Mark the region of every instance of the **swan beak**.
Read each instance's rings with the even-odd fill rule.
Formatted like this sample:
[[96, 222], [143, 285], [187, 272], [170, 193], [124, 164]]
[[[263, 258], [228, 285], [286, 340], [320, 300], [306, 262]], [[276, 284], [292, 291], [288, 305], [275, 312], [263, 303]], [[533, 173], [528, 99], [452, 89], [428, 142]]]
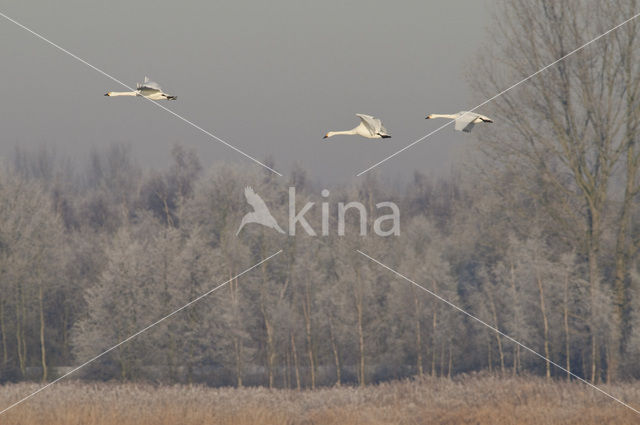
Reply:
[[327, 139], [328, 137], [326, 134], [323, 138], [323, 139]]
[[104, 96], [110, 96], [110, 93], [105, 93]]
[[431, 115], [427, 115], [425, 119], [431, 119]]

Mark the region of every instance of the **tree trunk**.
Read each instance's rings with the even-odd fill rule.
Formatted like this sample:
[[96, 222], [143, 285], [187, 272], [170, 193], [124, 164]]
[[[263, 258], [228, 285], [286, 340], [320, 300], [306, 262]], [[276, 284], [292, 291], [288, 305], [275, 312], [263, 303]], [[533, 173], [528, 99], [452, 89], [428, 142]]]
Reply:
[[67, 302], [64, 303], [62, 318], [62, 323], [61, 327], [62, 329], [62, 349], [64, 354], [65, 360], [71, 358], [71, 350], [69, 338], [69, 330], [70, 316], [69, 307]]
[[270, 389], [274, 387], [274, 367], [276, 352], [275, 354], [274, 339], [274, 329], [267, 311], [265, 288], [268, 284], [268, 280], [266, 268], [266, 263], [263, 263], [261, 267], [263, 288], [261, 292], [260, 303], [260, 307], [264, 322], [265, 327], [267, 351], [266, 355], [268, 374], [268, 386]]
[[289, 349], [287, 349], [285, 355], [286, 369], [286, 373], [284, 373], [285, 378], [284, 381], [284, 388], [289, 389], [291, 389], [291, 376], [292, 368], [291, 357], [291, 353]]
[[451, 341], [449, 341], [448, 350], [448, 354], [449, 356], [447, 378], [449, 379], [451, 378], [453, 361], [452, 360], [452, 352]]
[[299, 392], [301, 389], [301, 383], [299, 365], [296, 346], [295, 343], [295, 338], [293, 332], [291, 332], [291, 346], [294, 363], [296, 382], [296, 387]]
[[24, 291], [23, 290], [21, 300], [21, 311], [22, 309], [21, 315], [23, 323], [21, 327], [21, 333], [22, 333], [21, 337], [23, 357], [24, 364], [23, 365], [24, 369], [23, 376], [26, 374], [26, 370], [28, 359], [28, 351], [27, 340], [25, 335], [25, 331], [27, 324], [27, 320], [26, 303]]
[[305, 322], [305, 331], [307, 347], [307, 353], [309, 360], [310, 369], [311, 385], [311, 389], [315, 389], [316, 382], [315, 369], [315, 365], [313, 353], [312, 335], [311, 320], [311, 303], [309, 290], [309, 286], [305, 282], [305, 291], [302, 303], [303, 305], [303, 314]]
[[[432, 332], [431, 351], [432, 355], [431, 364], [431, 376], [435, 376], [436, 347], [437, 337], [437, 311], [438, 305], [436, 300], [434, 300], [432, 306], [433, 310], [432, 321]], [[437, 284], [435, 280], [431, 282], [433, 286], [433, 290], [437, 295]]]
[[274, 386], [274, 369], [275, 355], [273, 328], [267, 316], [265, 311], [266, 307], [263, 306], [262, 310], [265, 323], [265, 328], [267, 341], [267, 356], [268, 378], [268, 386], [271, 390]]
[[23, 327], [23, 310], [22, 306], [23, 302], [22, 292], [20, 284], [18, 284], [16, 292], [16, 301], [15, 305], [16, 313], [16, 344], [18, 359], [18, 363], [23, 379], [26, 374], [26, 345], [24, 344]]
[[236, 380], [236, 384], [237, 388], [243, 388], [242, 355], [242, 348], [239, 341], [238, 337], [234, 335], [233, 340], [235, 356]]
[[597, 384], [597, 354], [598, 350], [597, 347], [596, 338], [592, 332], [591, 341], [591, 372], [590, 370], [591, 376], [591, 383], [595, 385]]
[[229, 275], [231, 280], [229, 284], [232, 308], [232, 328], [231, 332], [234, 351], [235, 362], [236, 382], [237, 388], [243, 388], [243, 367], [242, 356], [243, 348], [241, 339], [238, 336], [237, 332], [240, 325], [238, 318], [239, 307], [238, 290], [238, 279], [231, 279], [233, 276], [233, 272], [229, 269]]
[[570, 273], [566, 272], [565, 277], [564, 287], [563, 308], [564, 329], [565, 337], [565, 352], [566, 358], [567, 380], [570, 381], [571, 377], [570, 370], [571, 372], [571, 364], [570, 341], [569, 315], [568, 300], [569, 274]]
[[360, 379], [360, 386], [364, 387], [366, 383], [365, 378], [365, 357], [364, 350], [365, 346], [364, 341], [363, 327], [362, 318], [362, 305], [358, 310], [358, 324], [359, 342], [360, 364], [360, 373], [359, 371]]
[[7, 366], [8, 360], [8, 351], [6, 333], [6, 328], [4, 308], [5, 305], [4, 298], [0, 298], [0, 332], [2, 335], [2, 348], [3, 346], [2, 353], [2, 364], [3, 368]]
[[333, 329], [331, 317], [329, 317], [329, 332], [330, 340], [332, 348], [336, 370], [336, 386], [339, 387], [341, 386], [341, 371], [340, 364], [338, 347], [336, 341], [333, 331]]
[[[494, 326], [499, 330], [499, 326], [496, 308], [494, 300], [493, 291], [490, 287], [488, 290], [488, 294], [491, 311], [493, 318]], [[499, 333], [495, 331], [495, 335], [498, 347], [500, 363], [501, 373], [504, 377], [505, 370], [504, 355], [501, 341], [501, 337]]]
[[42, 285], [39, 285], [38, 291], [39, 305], [40, 332], [41, 357], [42, 373], [42, 382], [46, 381], [48, 377], [48, 371], [46, 359], [45, 333], [44, 309], [43, 290]]
[[599, 249], [598, 244], [598, 240], [600, 232], [599, 225], [599, 216], [598, 211], [594, 208], [589, 209], [589, 229], [587, 237], [588, 245], [588, 259], [590, 290], [590, 304], [591, 310], [590, 314], [591, 352], [591, 381], [594, 385], [597, 384], [599, 357], [599, 348], [597, 338], [598, 327], [595, 318], [595, 312], [597, 308], [597, 295], [599, 288], [599, 279], [598, 256]]
[[544, 291], [542, 279], [539, 272], [538, 266], [536, 263], [536, 279], [539, 291], [540, 310], [542, 315], [543, 323], [544, 351], [546, 359], [546, 377], [549, 381], [551, 377], [550, 366], [550, 359], [549, 338], [548, 334], [549, 330], [548, 321], [545, 305]]
[[122, 353], [123, 355], [123, 350], [120, 350], [120, 359], [119, 359], [121, 374], [120, 372], [122, 382], [126, 381], [127, 377], [127, 367], [126, 362], [123, 358]]
[[492, 356], [491, 337], [487, 332], [487, 340], [488, 360], [488, 364], [489, 372], [492, 373], [493, 371]]
[[[595, 281], [590, 282], [590, 309], [591, 307], [589, 324], [590, 332], [591, 353], [590, 364], [590, 380], [593, 385], [597, 384], [597, 360], [598, 356], [597, 333], [597, 326], [595, 321], [596, 295]], [[595, 267], [591, 265], [593, 261], [590, 253], [589, 264], [590, 275], [594, 274], [590, 271]]]
[[[514, 315], [514, 319], [516, 322], [516, 333], [515, 337], [517, 338], [519, 333], [520, 320], [518, 312], [519, 312], [519, 304], [517, 294], [515, 274], [515, 266], [512, 262], [510, 265], [510, 279], [513, 301], [515, 311]], [[520, 347], [518, 344], [514, 344], [513, 376], [517, 376], [520, 360]]]
[[445, 358], [445, 341], [444, 337], [441, 343], [440, 363], [440, 376], [444, 376], [445, 374], [444, 370]]
[[355, 305], [357, 317], [357, 328], [359, 344], [359, 374], [358, 372], [359, 384], [361, 387], [365, 387], [365, 356], [364, 351], [365, 347], [363, 325], [363, 303], [361, 289], [361, 279], [360, 272], [356, 269], [356, 284], [354, 287], [354, 291]]
[[423, 375], [423, 360], [422, 355], [421, 326], [419, 302], [414, 290], [412, 289], [414, 297], [415, 316], [416, 338], [416, 347], [417, 353], [416, 362], [418, 374], [421, 378]]

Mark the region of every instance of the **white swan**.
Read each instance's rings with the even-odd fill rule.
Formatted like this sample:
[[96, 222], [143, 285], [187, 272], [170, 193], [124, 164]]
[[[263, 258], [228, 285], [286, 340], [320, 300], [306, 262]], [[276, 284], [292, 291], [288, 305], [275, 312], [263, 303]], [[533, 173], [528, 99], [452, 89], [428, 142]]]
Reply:
[[245, 214], [237, 231], [237, 236], [245, 225], [251, 223], [256, 223], [276, 230], [280, 233], [286, 233], [278, 224], [270, 212], [267, 206], [260, 196], [256, 194], [254, 190], [250, 187], [246, 187], [244, 192], [247, 202], [253, 207], [254, 211]]
[[137, 90], [133, 91], [125, 92], [109, 92], [104, 95], [107, 96], [143, 96], [149, 99], [154, 100], [176, 100], [177, 96], [169, 95], [163, 92], [161, 87], [156, 83], [150, 80], [145, 76], [143, 83], [137, 83]]
[[466, 111], [462, 111], [456, 114], [431, 114], [426, 117], [426, 119], [442, 118], [446, 118], [455, 120], [455, 130], [460, 131], [467, 132], [471, 132], [473, 126], [477, 123], [485, 122], [489, 123], [493, 123], [493, 120], [488, 117], [475, 113]]
[[366, 138], [376, 139], [385, 138], [390, 138], [391, 136], [382, 124], [381, 120], [372, 116], [361, 114], [356, 114], [361, 120], [360, 124], [356, 127], [350, 130], [344, 131], [329, 131], [323, 138], [325, 139], [337, 135], [359, 135]]

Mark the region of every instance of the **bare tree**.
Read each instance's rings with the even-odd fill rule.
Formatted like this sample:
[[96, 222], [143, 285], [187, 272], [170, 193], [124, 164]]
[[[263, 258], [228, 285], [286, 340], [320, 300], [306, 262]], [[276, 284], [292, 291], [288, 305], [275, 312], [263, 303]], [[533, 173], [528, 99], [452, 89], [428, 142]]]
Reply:
[[[617, 329], [608, 363], [608, 376], [615, 378], [625, 324], [625, 260], [638, 246], [627, 238], [632, 197], [637, 191], [637, 153], [635, 142], [637, 135], [638, 88], [637, 55], [637, 24], [632, 23], [613, 36], [596, 42], [549, 68], [544, 73], [498, 98], [491, 104], [492, 114], [510, 130], [496, 132], [486, 139], [485, 153], [516, 179], [518, 187], [527, 191], [555, 220], [554, 228], [586, 257], [592, 309], [596, 309], [596, 300], [602, 289], [602, 252], [607, 222], [614, 222], [617, 241], [616, 257]], [[476, 85], [480, 94], [489, 96], [561, 57], [624, 20], [636, 9], [634, 0], [620, 2], [575, 0], [559, 3], [546, 0], [505, 2], [498, 20], [493, 54], [481, 64]], [[591, 318], [591, 361], [590, 379], [595, 382], [600, 374], [598, 367], [603, 341], [598, 339], [597, 323]], [[624, 193], [621, 197], [611, 189], [616, 181], [624, 181]]]

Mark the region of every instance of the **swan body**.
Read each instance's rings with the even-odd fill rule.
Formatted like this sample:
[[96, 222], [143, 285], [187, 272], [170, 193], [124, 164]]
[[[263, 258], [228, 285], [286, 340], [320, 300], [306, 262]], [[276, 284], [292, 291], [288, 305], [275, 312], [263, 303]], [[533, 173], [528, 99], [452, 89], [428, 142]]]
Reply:
[[271, 214], [267, 206], [260, 196], [256, 194], [254, 190], [250, 187], [246, 187], [244, 192], [247, 202], [253, 207], [254, 211], [246, 214], [242, 220], [236, 235], [238, 235], [245, 225], [251, 223], [256, 223], [276, 230], [280, 233], [286, 233], [278, 224], [275, 219]]
[[455, 120], [455, 130], [470, 133], [475, 124], [484, 122], [489, 123], [493, 123], [493, 120], [486, 116], [471, 112], [466, 111], [462, 111], [455, 114], [431, 114], [426, 117], [426, 119], [442, 118], [446, 118], [450, 119]]
[[151, 100], [176, 100], [177, 96], [169, 95], [163, 92], [162, 88], [156, 83], [150, 80], [145, 75], [144, 83], [137, 83], [137, 90], [133, 91], [125, 92], [109, 92], [104, 95], [107, 96], [115, 97], [119, 96], [143, 96]]
[[384, 126], [382, 124], [381, 120], [372, 116], [363, 114], [356, 114], [361, 120], [360, 124], [356, 127], [350, 130], [342, 131], [330, 131], [322, 138], [326, 139], [336, 135], [358, 135], [367, 138], [373, 139], [390, 138], [391, 136]]

